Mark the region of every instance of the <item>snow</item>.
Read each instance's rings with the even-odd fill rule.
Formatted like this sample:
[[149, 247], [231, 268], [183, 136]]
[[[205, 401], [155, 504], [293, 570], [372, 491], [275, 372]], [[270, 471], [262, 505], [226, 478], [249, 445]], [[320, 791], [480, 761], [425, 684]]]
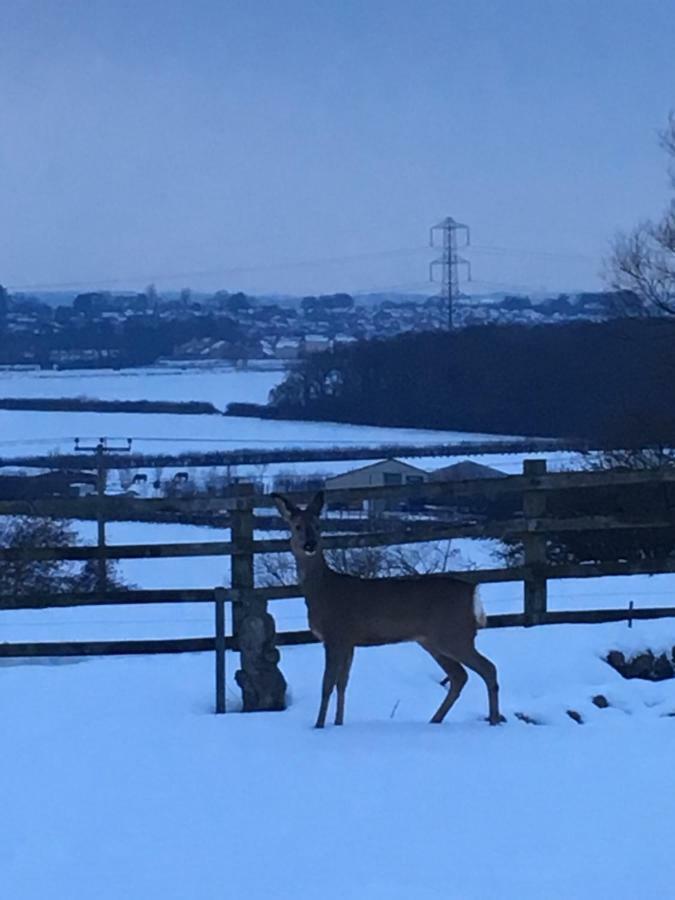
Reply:
[[[124, 441], [129, 437], [134, 439], [133, 450], [140, 453], [179, 453], [194, 449], [203, 451], [244, 447], [304, 447], [393, 443], [426, 444], [502, 440], [507, 436], [472, 434], [460, 432], [350, 425], [327, 422], [304, 422], [261, 420], [253, 418], [164, 414], [13, 411], [0, 411], [0, 455], [7, 457], [72, 451], [75, 437], [94, 442], [102, 435]], [[239, 370], [227, 368], [157, 368], [120, 371], [101, 370], [64, 372], [34, 372], [0, 371], [0, 397], [86, 397], [99, 399], [209, 401], [221, 410], [232, 401], [265, 402], [269, 391], [284, 375], [278, 370]]]
[[[0, 715], [3, 725], [1, 866], [3, 895], [14, 900], [148, 900], [210, 900], [222, 897], [341, 900], [530, 900], [671, 896], [675, 868], [670, 831], [675, 809], [669, 774], [675, 745], [675, 682], [625, 681], [602, 660], [610, 649], [659, 652], [675, 645], [675, 621], [486, 630], [478, 635], [478, 646], [499, 668], [506, 725], [490, 729], [483, 720], [487, 705], [484, 687], [474, 675], [442, 727], [426, 724], [443, 697], [438, 667], [419, 647], [408, 645], [358, 650], [347, 697], [346, 727], [313, 731], [323, 659], [320, 646], [281, 648], [281, 668], [289, 684], [289, 709], [282, 713], [238, 714], [237, 656], [227, 654], [228, 715], [214, 716], [213, 654], [54, 660], [0, 660]], [[407, 440], [416, 443], [476, 437], [408, 430], [202, 417], [40, 413], [2, 413], [2, 455], [72, 449], [72, 437], [135, 436], [137, 450], [174, 452], [194, 447], [242, 446]], [[280, 373], [168, 371], [123, 373], [0, 373], [0, 396], [88, 396], [128, 399], [262, 400]], [[0, 641], [202, 636], [213, 634], [212, 604], [0, 611]], [[549, 608], [673, 605], [675, 575], [550, 582]], [[203, 558], [122, 561], [122, 576], [145, 588], [211, 587], [228, 582], [229, 559]], [[227, 532], [194, 526], [110, 523], [110, 543], [227, 540]], [[481, 593], [488, 614], [522, 609], [522, 584], [483, 585]], [[495, 567], [495, 541], [452, 541], [463, 566]], [[279, 631], [306, 627], [304, 603], [296, 600], [271, 603]], [[77, 523], [81, 540], [94, 541], [94, 523]], [[600, 692], [611, 706], [600, 710], [590, 701]], [[569, 719], [568, 708], [582, 714], [582, 726]], [[507, 457], [504, 466], [520, 467], [519, 457]], [[540, 724], [524, 724], [517, 711]]]
[[285, 375], [278, 369], [238, 369], [223, 364], [202, 368], [191, 365], [189, 367], [161, 366], [115, 371], [111, 370], [33, 371], [0, 370], [0, 398], [90, 398], [104, 400], [194, 401], [209, 402], [222, 411], [229, 402], [242, 401], [266, 404], [269, 392]]
[[114, 441], [124, 441], [131, 436], [134, 452], [147, 454], [170, 453], [176, 454], [188, 451], [232, 450], [243, 447], [277, 448], [284, 447], [303, 447], [405, 443], [415, 446], [422, 444], [453, 443], [481, 440], [504, 440], [500, 437], [453, 432], [396, 428], [382, 428], [333, 423], [282, 421], [208, 415], [77, 412], [0, 411], [0, 434], [13, 436], [0, 441], [1, 453], [7, 457], [55, 452], [72, 453], [75, 437], [88, 441], [96, 441], [102, 435]]
[[[623, 625], [505, 629], [480, 633], [479, 646], [499, 667], [506, 724], [494, 729], [485, 725], [486, 692], [474, 675], [442, 727], [426, 724], [442, 697], [437, 666], [421, 649], [411, 645], [357, 650], [343, 729], [312, 730], [323, 656], [319, 646], [282, 648], [281, 666], [289, 684], [290, 706], [284, 713], [238, 714], [233, 675], [237, 658], [228, 653], [228, 715], [213, 716], [213, 655], [205, 654], [170, 657], [101, 659], [57, 665], [3, 665], [0, 698], [4, 749], [0, 780], [4, 826], [0, 851], [4, 895], [14, 900], [147, 898], [213, 900], [220, 897], [421, 900], [461, 900], [670, 896], [675, 872], [670, 824], [675, 814], [675, 796], [667, 779], [675, 749], [675, 682], [626, 682], [600, 658], [629, 632]], [[675, 643], [674, 623], [635, 623], [631, 639]], [[600, 711], [589, 700], [604, 692], [612, 707]], [[520, 710], [543, 724], [527, 725], [514, 717]], [[586, 719], [580, 727], [565, 714], [572, 707]]]

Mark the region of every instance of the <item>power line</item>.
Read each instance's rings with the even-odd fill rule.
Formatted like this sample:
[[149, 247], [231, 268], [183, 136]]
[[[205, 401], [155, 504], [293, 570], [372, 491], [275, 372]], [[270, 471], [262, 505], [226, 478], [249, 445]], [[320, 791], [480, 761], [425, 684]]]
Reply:
[[[250, 274], [300, 268], [308, 268], [325, 265], [337, 265], [371, 259], [382, 259], [412, 256], [428, 251], [428, 247], [417, 246], [371, 251], [335, 256], [250, 265], [242, 265], [176, 272], [150, 273], [57, 282], [39, 282], [8, 285], [12, 291], [38, 290], [79, 289], [95, 286], [106, 287], [135, 283], [143, 284], [155, 282], [183, 280], [213, 276], [226, 276]], [[479, 244], [469, 247], [473, 253], [500, 256], [510, 256], [545, 259], [596, 261], [594, 257], [583, 253], [541, 249], [520, 248], [497, 245]], [[457, 246], [453, 250], [454, 234], [459, 229], [469, 229], [449, 218], [435, 226], [432, 230], [449, 228], [448, 240], [449, 246], [443, 248], [443, 256], [435, 261], [436, 265], [448, 264], [447, 285], [458, 284], [457, 267], [462, 264], [469, 265], [468, 261], [456, 255]], [[383, 287], [375, 286], [368, 289], [360, 289], [357, 293], [380, 290], [394, 290], [403, 286], [394, 285]], [[448, 295], [444, 280], [444, 298], [447, 302]]]
[[509, 247], [494, 245], [479, 245], [471, 245], [471, 251], [479, 253], [485, 253], [499, 255], [508, 255], [534, 257], [538, 257], [548, 259], [571, 259], [584, 260], [590, 262], [597, 262], [596, 258], [590, 255], [576, 252], [553, 251], [538, 249], [528, 249]]
[[99, 286], [110, 286], [134, 282], [140, 283], [217, 276], [255, 273], [260, 272], [338, 264], [377, 258], [387, 258], [417, 254], [429, 248], [422, 246], [365, 252], [338, 256], [252, 265], [242, 265], [209, 269], [169, 273], [161, 273], [100, 278], [94, 278], [84, 281], [78, 281], [8, 285], [9, 290], [40, 290], [78, 288], [88, 287], [95, 284]]

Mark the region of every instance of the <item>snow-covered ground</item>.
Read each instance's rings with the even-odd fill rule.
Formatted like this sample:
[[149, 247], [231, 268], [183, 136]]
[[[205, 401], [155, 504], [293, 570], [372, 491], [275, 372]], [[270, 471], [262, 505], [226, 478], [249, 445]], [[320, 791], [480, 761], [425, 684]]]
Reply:
[[[348, 693], [346, 725], [313, 731], [323, 657], [319, 646], [283, 648], [281, 666], [289, 685], [290, 708], [282, 713], [238, 714], [234, 654], [228, 657], [228, 715], [214, 716], [213, 654], [150, 658], [114, 658], [57, 664], [0, 664], [0, 714], [3, 724], [1, 868], [3, 895], [12, 900], [148, 900], [220, 900], [224, 897], [342, 900], [585, 900], [671, 897], [675, 868], [671, 834], [675, 803], [670, 774], [675, 743], [675, 682], [626, 682], [600, 658], [611, 648], [674, 645], [674, 622], [625, 625], [563, 626], [481, 632], [478, 646], [498, 664], [506, 724], [494, 729], [485, 725], [486, 692], [474, 675], [442, 727], [426, 724], [443, 696], [436, 664], [415, 645], [358, 650]], [[590, 700], [601, 692], [611, 707], [598, 710]], [[568, 708], [580, 712], [586, 724], [578, 725], [567, 716]], [[514, 717], [521, 711], [541, 724], [528, 725]]]
[[[479, 634], [478, 647], [498, 665], [506, 724], [495, 729], [485, 725], [486, 690], [474, 675], [442, 727], [425, 724], [443, 697], [435, 663], [415, 645], [360, 650], [355, 660], [344, 729], [313, 730], [323, 658], [319, 646], [282, 648], [281, 666], [289, 685], [289, 708], [285, 713], [240, 715], [235, 654], [227, 654], [229, 715], [214, 716], [213, 655], [65, 660], [0, 660], [0, 713], [3, 725], [0, 862], [2, 894], [12, 900], [192, 900], [232, 898], [295, 900], [593, 900], [672, 895], [675, 872], [671, 833], [675, 807], [669, 776], [675, 743], [675, 682], [626, 682], [602, 660], [607, 651], [669, 650], [675, 643], [675, 620], [621, 624], [488, 630]], [[72, 449], [72, 437], [134, 436], [136, 450], [172, 452], [196, 448], [409, 440], [418, 443], [473, 437], [407, 430], [196, 417], [0, 412], [0, 456]], [[0, 373], [0, 396], [91, 396], [104, 398], [262, 401], [280, 373], [152, 371], [141, 373]], [[167, 604], [156, 606], [0, 611], [0, 641], [204, 636], [214, 633], [212, 604]], [[674, 605], [675, 575], [550, 582], [550, 608]], [[229, 559], [207, 558], [123, 561], [119, 566], [125, 579], [146, 588], [211, 587], [228, 582]], [[190, 526], [110, 523], [109, 543], [225, 540], [228, 533]], [[488, 613], [522, 609], [522, 584], [485, 585], [481, 591]], [[495, 541], [453, 541], [456, 566], [493, 567]], [[271, 603], [279, 631], [306, 627], [304, 603], [296, 600]], [[478, 459], [516, 472], [522, 460], [514, 456]], [[80, 539], [94, 541], [94, 524], [80, 523]], [[602, 692], [610, 708], [597, 709], [591, 698]], [[581, 727], [566, 714], [571, 708], [584, 718]], [[550, 467], [563, 467], [570, 458], [560, 454]], [[523, 713], [539, 724], [527, 725], [514, 714]]]
[[0, 370], [0, 398], [89, 398], [105, 400], [197, 401], [210, 402], [222, 411], [229, 402], [242, 401], [256, 403], [266, 403], [269, 391], [284, 378], [284, 372], [279, 369], [240, 369], [224, 365], [201, 367], [193, 365], [183, 367], [175, 365], [120, 370], [26, 371]]
[[242, 447], [278, 448], [283, 447], [316, 447], [404, 443], [412, 446], [482, 440], [503, 440], [501, 437], [452, 432], [398, 428], [382, 428], [333, 423], [282, 421], [208, 415], [143, 414], [82, 412], [45, 412], [0, 410], [0, 452], [3, 456], [38, 455], [54, 452], [68, 453], [73, 451], [75, 437], [91, 442], [103, 436], [120, 442], [132, 437], [134, 452], [149, 454], [156, 453], [177, 454], [191, 450], [201, 451], [232, 450]]
[[[190, 450], [222, 450], [243, 447], [309, 447], [395, 443], [417, 445], [474, 440], [494, 440], [498, 436], [399, 428], [382, 428], [330, 423], [281, 422], [248, 418], [159, 414], [11, 411], [0, 411], [0, 456], [8, 457], [72, 451], [75, 437], [95, 442], [100, 436], [123, 440], [132, 437], [134, 451], [142, 453], [178, 453]], [[269, 390], [283, 378], [283, 372], [276, 370], [237, 370], [230, 367], [200, 368], [155, 368], [119, 371], [102, 370], [63, 372], [32, 372], [0, 371], [0, 397], [84, 397], [100, 399], [210, 401], [220, 410], [233, 401], [266, 402]]]

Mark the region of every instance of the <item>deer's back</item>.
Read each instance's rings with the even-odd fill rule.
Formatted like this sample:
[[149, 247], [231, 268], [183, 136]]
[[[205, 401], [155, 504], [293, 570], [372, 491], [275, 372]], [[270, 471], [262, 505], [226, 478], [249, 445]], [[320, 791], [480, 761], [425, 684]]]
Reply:
[[325, 641], [335, 641], [364, 646], [410, 641], [428, 641], [438, 634], [455, 635], [462, 644], [473, 641], [476, 631], [473, 603], [474, 586], [452, 577], [418, 577], [387, 579], [363, 579], [331, 572], [308, 592], [307, 598], [311, 628]]

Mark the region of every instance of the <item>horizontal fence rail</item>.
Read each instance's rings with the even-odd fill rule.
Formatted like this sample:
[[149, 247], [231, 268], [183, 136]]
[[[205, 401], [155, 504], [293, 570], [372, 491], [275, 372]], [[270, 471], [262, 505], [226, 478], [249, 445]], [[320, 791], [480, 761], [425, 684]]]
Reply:
[[[532, 533], [544, 535], [567, 532], [675, 528], [675, 511], [671, 518], [650, 519], [639, 521], [606, 516], [587, 517], [578, 519], [535, 519], [528, 521], [517, 519], [483, 525], [435, 525], [422, 528], [412, 527], [402, 531], [390, 530], [360, 534], [341, 534], [327, 535], [322, 539], [326, 549], [350, 549], [364, 547], [389, 546], [461, 538], [493, 538], [520, 537]], [[95, 546], [61, 547], [0, 548], [0, 561], [42, 561], [46, 560], [83, 561], [104, 557], [112, 560], [173, 558], [203, 556], [231, 556], [244, 551], [231, 541], [208, 541], [159, 544], [108, 545], [101, 549]], [[257, 554], [288, 552], [287, 539], [266, 539], [253, 541], [252, 550]]]
[[[24, 642], [0, 643], [0, 658], [63, 657], [82, 657], [102, 655], [133, 655], [213, 652], [216, 648], [217, 637], [92, 641]], [[655, 607], [646, 607], [632, 610], [614, 609], [564, 611], [548, 611], [538, 624], [545, 625], [576, 624], [596, 624], [637, 620], [668, 618], [675, 616], [675, 608]], [[276, 637], [277, 646], [292, 646], [319, 643], [319, 639], [308, 629], [294, 632], [281, 632]], [[487, 616], [487, 629], [524, 626], [528, 624], [523, 613], [508, 613]], [[230, 636], [224, 638], [224, 650], [239, 650], [238, 640]]]
[[[675, 616], [675, 607], [660, 608], [548, 611], [545, 590], [549, 580], [675, 572], [675, 555], [662, 558], [555, 564], [546, 559], [546, 541], [555, 535], [675, 529], [675, 509], [646, 510], [644, 515], [602, 513], [555, 517], [547, 508], [550, 497], [564, 491], [640, 487], [666, 489], [675, 483], [675, 470], [547, 472], [543, 460], [528, 461], [522, 474], [498, 478], [327, 490], [328, 504], [352, 504], [364, 501], [394, 503], [424, 499], [431, 518], [437, 505], [472, 498], [491, 500], [503, 496], [518, 498], [521, 510], [504, 519], [462, 522], [378, 518], [375, 531], [341, 533], [332, 529], [351, 528], [349, 520], [327, 518], [326, 549], [396, 546], [464, 538], [521, 541], [524, 559], [518, 566], [467, 570], [418, 577], [447, 578], [449, 574], [473, 583], [524, 582], [524, 611], [489, 616], [488, 627], [615, 621]], [[242, 611], [253, 605], [302, 596], [299, 584], [255, 586], [255, 560], [258, 555], [288, 553], [288, 537], [255, 539], [256, 529], [282, 527], [281, 520], [269, 513], [275, 503], [268, 494], [256, 494], [252, 485], [240, 485], [230, 496], [148, 499], [112, 496], [0, 502], [0, 514], [96, 518], [100, 524], [98, 546], [0, 548], [0, 565], [46, 561], [97, 562], [102, 566], [99, 589], [92, 592], [34, 593], [0, 597], [0, 609], [180, 603], [214, 603], [214, 589], [107, 590], [105, 579], [105, 561], [197, 557], [231, 557], [232, 565], [230, 584], [220, 589], [233, 611], [234, 633], [224, 641], [227, 648], [239, 649], [238, 621]], [[173, 543], [105, 544], [105, 522], [125, 517], [161, 522], [163, 516], [186, 512], [223, 517], [218, 526], [230, 529], [230, 540]], [[0, 644], [0, 656], [192, 652], [216, 649], [215, 637], [135, 641], [37, 642]], [[177, 457], [119, 457], [131, 465], [193, 465], [190, 454]], [[313, 642], [309, 631], [277, 634], [278, 645]], [[198, 459], [225, 459], [233, 465], [234, 454], [201, 454]], [[309, 501], [312, 494], [299, 492], [288, 495], [298, 503]], [[348, 458], [373, 458], [382, 454], [382, 449], [360, 448], [372, 456]], [[83, 459], [79, 456], [61, 458], [82, 469]], [[416, 455], [398, 448], [400, 456], [429, 455], [424, 447]], [[117, 469], [118, 459], [111, 456], [105, 466]], [[293, 455], [285, 452], [282, 462], [293, 462]], [[324, 451], [319, 458], [336, 458]]]

